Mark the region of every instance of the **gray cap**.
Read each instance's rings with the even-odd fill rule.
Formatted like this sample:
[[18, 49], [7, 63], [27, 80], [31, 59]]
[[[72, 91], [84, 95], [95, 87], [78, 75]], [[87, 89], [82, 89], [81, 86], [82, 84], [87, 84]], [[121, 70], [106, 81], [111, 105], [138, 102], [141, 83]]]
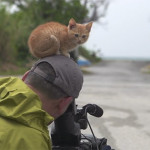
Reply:
[[[76, 63], [70, 58], [67, 57], [63, 55], [53, 55], [53, 56], [42, 58], [34, 64], [35, 65], [31, 68], [31, 72], [32, 71], [38, 74], [53, 84], [58, 87], [69, 96], [71, 96], [75, 98], [77, 98], [82, 87], [83, 81], [83, 75], [80, 69]], [[53, 68], [55, 72], [56, 76], [55, 77], [53, 76], [48, 75], [44, 72], [40, 70], [37, 66], [39, 66], [37, 65], [43, 62], [46, 62], [50, 64]]]

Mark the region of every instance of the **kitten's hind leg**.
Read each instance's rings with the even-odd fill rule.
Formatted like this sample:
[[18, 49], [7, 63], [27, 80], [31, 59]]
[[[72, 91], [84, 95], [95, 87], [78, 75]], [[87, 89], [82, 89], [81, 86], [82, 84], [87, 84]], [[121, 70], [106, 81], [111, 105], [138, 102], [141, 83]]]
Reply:
[[44, 57], [53, 55], [57, 54], [60, 48], [60, 43], [57, 38], [53, 35], [51, 35], [47, 41], [47, 43], [46, 42], [42, 44], [46, 44], [47, 45], [42, 45], [47, 47], [43, 48], [43, 50], [40, 55], [42, 56], [40, 57]]
[[54, 49], [57, 49], [55, 54], [60, 54], [60, 43], [56, 37], [57, 36], [52, 35], [50, 36], [51, 40], [51, 45], [52, 43], [51, 47]]
[[53, 35], [45, 34], [41, 34], [43, 35], [35, 35], [31, 36], [28, 42], [28, 43], [30, 50], [30, 51], [32, 55], [37, 57], [40, 58], [53, 55], [57, 54], [60, 48], [60, 43], [58, 39]]

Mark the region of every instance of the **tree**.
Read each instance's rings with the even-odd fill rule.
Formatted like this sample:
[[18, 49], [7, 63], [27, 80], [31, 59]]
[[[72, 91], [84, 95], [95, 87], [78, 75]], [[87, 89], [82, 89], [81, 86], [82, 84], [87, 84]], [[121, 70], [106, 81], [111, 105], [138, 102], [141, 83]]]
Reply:
[[0, 27], [0, 60], [1, 62], [8, 61], [12, 60], [12, 51], [10, 51], [10, 47], [12, 42], [11, 41], [11, 28], [10, 30], [11, 22], [11, 18], [7, 12], [5, 8], [6, 7], [1, 7], [0, 10], [0, 22], [1, 20]]
[[83, 21], [84, 22], [97, 21], [104, 17], [105, 17], [108, 7], [110, 3], [110, 1], [108, 0], [82, 0], [83, 6], [89, 10], [90, 10], [88, 15], [86, 16], [85, 17]]
[[[64, 13], [66, 15], [66, 12], [68, 12], [66, 17], [63, 19], [66, 20], [64, 19], [69, 17], [67, 16], [73, 16], [78, 15], [76, 16], [78, 20], [84, 22], [97, 21], [101, 18], [105, 17], [108, 7], [110, 3], [110, 0], [10, 0], [1, 0], [8, 3], [11, 5], [15, 5], [21, 10], [25, 10], [32, 8], [36, 9], [36, 12], [34, 9], [35, 17], [37, 14], [37, 16], [39, 15], [38, 10], [40, 5], [42, 12], [40, 10], [40, 15], [43, 15], [43, 17], [50, 17], [50, 13], [51, 11], [51, 16], [53, 20], [60, 18], [55, 16], [57, 14], [54, 12], [60, 11], [61, 19], [62, 21], [62, 17]], [[72, 13], [69, 15], [70, 12]], [[51, 7], [52, 11], [50, 9]], [[33, 5], [34, 3], [34, 7]], [[43, 11], [44, 9], [44, 13]]]

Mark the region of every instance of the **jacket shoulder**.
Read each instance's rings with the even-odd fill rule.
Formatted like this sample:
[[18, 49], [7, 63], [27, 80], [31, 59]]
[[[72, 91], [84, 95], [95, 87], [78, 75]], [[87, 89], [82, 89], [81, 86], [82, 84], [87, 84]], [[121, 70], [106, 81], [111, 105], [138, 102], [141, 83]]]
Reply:
[[3, 147], [3, 150], [10, 150], [8, 149], [15, 150], [51, 150], [50, 138], [48, 134], [48, 133], [45, 132], [45, 133], [30, 127], [17, 123], [17, 121], [14, 121], [0, 118], [1, 125], [0, 128], [0, 135], [1, 133], [0, 140], [0, 147]]

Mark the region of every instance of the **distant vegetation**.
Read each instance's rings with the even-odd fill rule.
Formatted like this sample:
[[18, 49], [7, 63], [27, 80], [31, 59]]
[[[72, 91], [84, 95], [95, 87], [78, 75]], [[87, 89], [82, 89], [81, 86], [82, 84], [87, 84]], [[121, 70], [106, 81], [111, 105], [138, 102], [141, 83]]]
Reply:
[[84, 47], [80, 46], [79, 49], [79, 55], [81, 55], [85, 57], [87, 59], [92, 63], [96, 63], [102, 60], [101, 59], [101, 58], [97, 56], [96, 52], [92, 51], [89, 50]]

